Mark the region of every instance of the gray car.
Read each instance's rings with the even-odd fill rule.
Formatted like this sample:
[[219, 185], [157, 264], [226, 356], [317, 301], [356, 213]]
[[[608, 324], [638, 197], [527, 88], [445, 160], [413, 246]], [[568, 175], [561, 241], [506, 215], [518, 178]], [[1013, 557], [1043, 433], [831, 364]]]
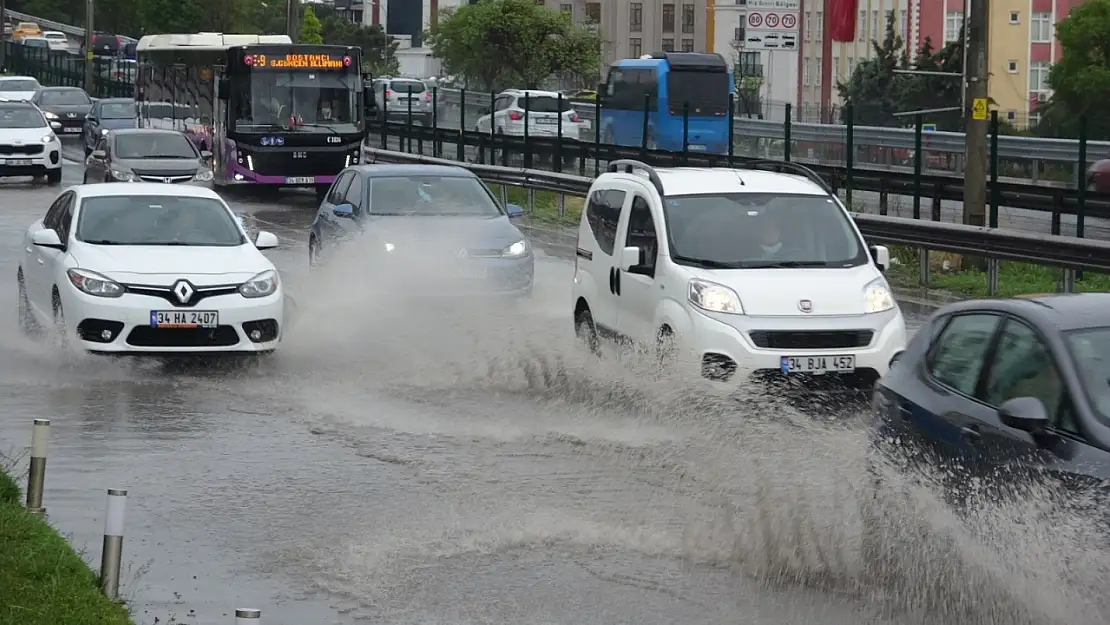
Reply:
[[384, 112], [388, 120], [399, 121], [406, 121], [410, 114], [414, 123], [430, 126], [433, 112], [432, 94], [431, 90], [423, 81], [414, 79], [390, 78], [374, 80], [374, 95], [379, 114]]
[[86, 160], [84, 183], [105, 182], [211, 183], [213, 175], [210, 165], [211, 152], [199, 151], [190, 139], [183, 133], [170, 130], [146, 129], [111, 129], [99, 139], [95, 147]]

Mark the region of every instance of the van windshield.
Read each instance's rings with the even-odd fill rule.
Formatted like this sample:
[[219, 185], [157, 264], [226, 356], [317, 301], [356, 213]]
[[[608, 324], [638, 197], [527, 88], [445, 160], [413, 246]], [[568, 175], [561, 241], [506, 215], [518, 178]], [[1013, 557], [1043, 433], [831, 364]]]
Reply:
[[835, 200], [828, 196], [749, 193], [668, 196], [663, 203], [672, 259], [677, 263], [708, 268], [791, 268], [795, 267], [840, 268], [859, 266], [869, 262], [868, 254], [847, 214]]

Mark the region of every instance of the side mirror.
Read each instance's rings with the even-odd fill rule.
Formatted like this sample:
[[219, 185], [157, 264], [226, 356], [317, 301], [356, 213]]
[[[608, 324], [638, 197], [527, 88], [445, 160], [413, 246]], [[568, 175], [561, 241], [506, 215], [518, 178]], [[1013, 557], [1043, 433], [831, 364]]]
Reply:
[[61, 250], [65, 247], [61, 241], [57, 232], [52, 229], [42, 229], [33, 233], [32, 238], [32, 243], [37, 246], [41, 247]]
[[620, 270], [627, 272], [632, 268], [641, 264], [641, 248], [634, 246], [628, 246], [621, 249], [620, 256]]
[[279, 241], [276, 235], [267, 231], [260, 231], [257, 235], [255, 242], [255, 247], [260, 250], [272, 249], [278, 247]]
[[347, 203], [334, 206], [332, 213], [337, 217], [344, 218], [353, 218], [354, 214], [354, 209], [352, 205]]
[[98, 118], [94, 116], [90, 115], [86, 117], [86, 121], [92, 123], [98, 123]]
[[1039, 399], [1032, 397], [1017, 397], [1007, 401], [1000, 405], [997, 412], [1000, 420], [1003, 424], [1009, 427], [1032, 433], [1041, 432], [1049, 423], [1049, 418], [1045, 407]]
[[61, 129], [62, 128], [62, 124], [61, 123], [56, 121], [51, 121], [50, 124], [51, 128], [56, 131]]
[[871, 255], [875, 263], [881, 271], [884, 271], [890, 267], [890, 253], [888, 247], [877, 245], [871, 247], [870, 250]]
[[206, 160], [212, 158], [213, 154], [211, 151], [205, 150], [203, 150], [199, 153], [201, 154], [201, 158]]
[[102, 159], [106, 158], [106, 150], [95, 150], [90, 153], [91, 157], [95, 159]]
[[518, 205], [512, 204], [507, 204], [506, 209], [507, 214], [509, 218], [516, 218], [522, 216], [524, 213], [524, 209]]

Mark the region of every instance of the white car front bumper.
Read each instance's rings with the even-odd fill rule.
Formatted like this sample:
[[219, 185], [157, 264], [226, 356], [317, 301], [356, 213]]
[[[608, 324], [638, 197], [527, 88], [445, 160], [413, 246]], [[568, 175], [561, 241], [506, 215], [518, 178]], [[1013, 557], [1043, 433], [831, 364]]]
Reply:
[[35, 154], [0, 153], [0, 176], [42, 175], [48, 172], [60, 169], [62, 165], [61, 143], [56, 141], [43, 145], [43, 151]]
[[808, 359], [825, 357], [827, 365], [833, 363], [832, 357], [850, 356], [854, 357], [854, 371], [844, 371], [872, 381], [886, 374], [894, 357], [905, 349], [907, 336], [904, 319], [898, 308], [880, 313], [854, 316], [820, 317], [753, 317], [712, 313], [695, 310], [691, 314], [693, 331], [688, 344], [694, 351], [699, 368], [706, 361], [729, 360], [734, 363], [737, 373], [728, 378], [740, 382], [747, 379], [746, 373], [754, 373], [794, 375], [800, 372], [784, 370], [784, 358]]
[[[62, 302], [67, 331], [74, 333], [81, 347], [92, 352], [130, 354], [212, 354], [256, 353], [272, 351], [279, 345], [284, 327], [284, 296], [281, 290], [267, 297], [248, 299], [237, 293], [210, 296], [191, 307], [179, 307], [162, 297], [128, 292], [118, 298], [94, 297], [73, 289], [67, 289]], [[218, 313], [218, 325], [214, 328], [156, 328], [152, 326], [152, 311], [192, 312], [199, 311], [214, 311]]]

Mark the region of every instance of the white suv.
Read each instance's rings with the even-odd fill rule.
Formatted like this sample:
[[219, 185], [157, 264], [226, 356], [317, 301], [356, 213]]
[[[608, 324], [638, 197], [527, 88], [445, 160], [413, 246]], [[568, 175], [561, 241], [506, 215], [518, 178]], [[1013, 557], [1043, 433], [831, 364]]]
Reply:
[[527, 120], [527, 129], [529, 137], [558, 137], [562, 128], [561, 136], [567, 139], [578, 140], [580, 120], [569, 99], [560, 96], [559, 92], [534, 90], [519, 90], [513, 89], [504, 91], [497, 95], [489, 110], [483, 110], [483, 114], [476, 123], [476, 131], [487, 133], [492, 132], [522, 138], [525, 134], [525, 120]]
[[741, 381], [738, 370], [769, 377], [830, 375], [868, 385], [887, 372], [891, 362], [906, 346], [904, 318], [881, 272], [889, 265], [889, 251], [880, 245], [868, 248], [849, 213], [821, 178], [803, 166], [780, 162], [749, 163], [744, 169], [714, 168], [655, 169], [638, 161], [617, 160], [592, 184], [579, 229], [572, 293], [576, 333], [595, 350], [600, 335], [694, 355], [696, 370], [709, 379]]

